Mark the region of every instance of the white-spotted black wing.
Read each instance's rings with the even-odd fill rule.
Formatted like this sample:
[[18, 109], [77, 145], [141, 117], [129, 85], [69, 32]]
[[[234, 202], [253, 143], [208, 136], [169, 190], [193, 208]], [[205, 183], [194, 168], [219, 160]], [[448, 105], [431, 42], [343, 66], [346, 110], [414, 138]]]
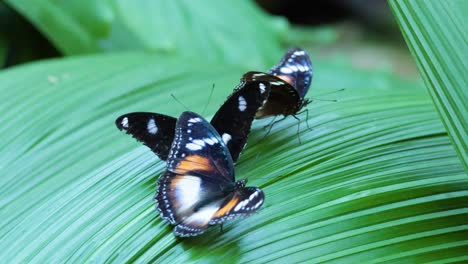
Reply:
[[116, 119], [115, 123], [118, 129], [127, 133], [150, 148], [160, 159], [165, 160], [167, 159], [174, 136], [176, 123], [176, 119], [169, 116], [155, 113], [145, 112], [136, 112], [134, 113], [129, 113], [121, 116]]
[[216, 128], [222, 139], [227, 146], [234, 162], [236, 162], [241, 152], [244, 148], [246, 144], [256, 112], [257, 112], [267, 99], [270, 92], [270, 86], [269, 82], [261, 81], [249, 81], [247, 82], [241, 82], [239, 85], [218, 110], [210, 122], [212, 126]]
[[[269, 82], [253, 81], [242, 82], [235, 88], [233, 92], [218, 110], [210, 122], [219, 134], [227, 146], [234, 162], [239, 158], [241, 152], [245, 147], [254, 117], [259, 108], [263, 105], [267, 98], [269, 93]], [[123, 115], [116, 119], [116, 124], [117, 128], [132, 136], [150, 148], [162, 160], [167, 160], [170, 148], [174, 138], [176, 122], [176, 118], [161, 114], [146, 112], [137, 112]]]

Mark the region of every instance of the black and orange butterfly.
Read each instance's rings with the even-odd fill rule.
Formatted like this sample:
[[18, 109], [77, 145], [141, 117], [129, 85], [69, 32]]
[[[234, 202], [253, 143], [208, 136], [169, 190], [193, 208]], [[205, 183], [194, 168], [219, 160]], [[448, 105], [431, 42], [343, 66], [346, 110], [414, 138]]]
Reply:
[[271, 87], [268, 99], [262, 107], [256, 112], [256, 118], [262, 118], [281, 115], [285, 117], [290, 115], [294, 116], [311, 101], [305, 97], [310, 87], [313, 75], [312, 68], [312, 64], [309, 56], [307, 52], [300, 48], [292, 48], [287, 51], [278, 64], [273, 67], [267, 72], [250, 71], [244, 74], [241, 80], [247, 81], [261, 81], [268, 82]]
[[[268, 97], [270, 90], [270, 86], [268, 82], [264, 81], [241, 81], [241, 82], [218, 110], [212, 119], [211, 124], [218, 132], [227, 146], [234, 162], [238, 159], [241, 152], [245, 147], [254, 117], [256, 113]], [[115, 123], [118, 129], [126, 132], [148, 147], [162, 160], [166, 160], [174, 137], [176, 123], [177, 119], [173, 117], [157, 113], [143, 112], [136, 112], [122, 115], [116, 119]]]
[[176, 122], [175, 136], [167, 161], [167, 171], [159, 178], [157, 193], [155, 198], [161, 217], [175, 226], [174, 235], [183, 237], [194, 236], [204, 233], [210, 226], [221, 224], [225, 221], [233, 218], [251, 215], [261, 207], [264, 201], [264, 194], [262, 190], [256, 187], [246, 187], [247, 179], [235, 181], [233, 160], [224, 139], [210, 123], [200, 116], [192, 112], [183, 112]]

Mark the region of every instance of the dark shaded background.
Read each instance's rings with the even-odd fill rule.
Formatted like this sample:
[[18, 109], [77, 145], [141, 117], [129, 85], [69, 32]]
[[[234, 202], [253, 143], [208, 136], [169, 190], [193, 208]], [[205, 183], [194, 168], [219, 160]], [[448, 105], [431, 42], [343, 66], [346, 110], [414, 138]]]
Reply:
[[[310, 25], [314, 26], [337, 23], [344, 21], [353, 21], [370, 30], [394, 34], [398, 32], [397, 28], [387, 3], [385, 0], [318, 0], [314, 1], [300, 0], [257, 0], [256, 2], [265, 10], [272, 14], [284, 16], [292, 23], [302, 25]], [[312, 8], [306, 7], [312, 5]]]

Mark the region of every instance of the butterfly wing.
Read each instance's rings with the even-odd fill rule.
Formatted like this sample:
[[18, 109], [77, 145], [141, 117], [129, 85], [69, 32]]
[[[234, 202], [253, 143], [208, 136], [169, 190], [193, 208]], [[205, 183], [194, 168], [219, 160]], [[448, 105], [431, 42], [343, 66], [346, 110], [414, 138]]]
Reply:
[[225, 221], [238, 217], [245, 217], [250, 215], [260, 208], [264, 201], [264, 194], [259, 188], [253, 187], [245, 187], [237, 189], [226, 196], [211, 181], [204, 182], [198, 177], [187, 175], [177, 175], [168, 171], [159, 180], [159, 186], [157, 198], [158, 208], [163, 218], [167, 220], [175, 226], [174, 231], [175, 235], [185, 237], [198, 235], [206, 231], [212, 225], [219, 224]]
[[268, 73], [269, 73], [282, 79], [287, 82], [296, 89], [301, 99], [305, 99], [304, 98], [310, 87], [313, 75], [312, 70], [312, 64], [309, 56], [305, 50], [298, 48], [290, 48], [287, 52], [283, 57], [278, 64], [271, 68]]
[[[178, 174], [167, 170], [158, 180], [158, 188], [155, 198], [158, 210], [162, 218], [168, 221], [173, 225], [177, 225], [187, 218], [196, 213], [201, 204], [211, 203], [223, 197], [222, 185], [203, 176], [187, 174]], [[208, 225], [209, 220], [206, 220], [203, 225]], [[197, 224], [201, 227], [201, 223]]]
[[241, 80], [250, 81], [259, 81], [268, 82], [270, 85], [270, 92], [267, 100], [258, 110], [256, 114], [255, 118], [263, 118], [271, 116], [282, 115], [287, 115], [294, 114], [299, 110], [302, 103], [299, 94], [294, 87], [285, 81], [271, 74], [259, 72], [252, 71], [244, 74]]
[[210, 221], [210, 225], [218, 224], [231, 219], [238, 217], [245, 217], [250, 215], [254, 213], [263, 205], [264, 199], [264, 194], [262, 190], [256, 187], [243, 187], [237, 189], [222, 201], [221, 205], [214, 215], [212, 217]]
[[239, 217], [245, 217], [250, 215], [260, 208], [264, 201], [264, 194], [260, 189], [253, 187], [247, 187], [245, 188], [238, 189], [222, 200], [216, 200], [199, 208], [195, 213], [186, 218], [175, 227], [174, 232], [177, 236], [182, 236], [182, 237], [199, 235], [207, 230], [209, 226], [223, 223], [224, 221]]
[[223, 140], [215, 128], [202, 117], [195, 113], [191, 112], [183, 112], [176, 123], [175, 135], [167, 163], [168, 170], [178, 174], [192, 174], [201, 175], [206, 177], [221, 184], [234, 184], [234, 168], [231, 156]]
[[161, 160], [166, 160], [168, 156], [171, 145], [174, 138], [176, 123], [176, 119], [169, 116], [155, 113], [145, 112], [137, 112], [133, 113], [129, 113], [121, 116], [116, 119], [115, 123], [118, 129], [132, 136], [150, 148]]
[[187, 227], [185, 232], [195, 235], [207, 229], [215, 208], [220, 206], [227, 190], [233, 190], [235, 185], [233, 163], [227, 147], [215, 129], [203, 117], [191, 112], [184, 112], [176, 122], [175, 136], [167, 162], [167, 171], [158, 179], [158, 190], [156, 195], [157, 207], [162, 217], [174, 225]]
[[226, 100], [216, 113], [210, 122], [220, 135], [224, 142], [227, 146], [234, 162], [236, 162], [241, 152], [245, 147], [255, 114], [264, 103], [270, 92], [270, 87], [269, 82], [263, 81], [243, 81]]

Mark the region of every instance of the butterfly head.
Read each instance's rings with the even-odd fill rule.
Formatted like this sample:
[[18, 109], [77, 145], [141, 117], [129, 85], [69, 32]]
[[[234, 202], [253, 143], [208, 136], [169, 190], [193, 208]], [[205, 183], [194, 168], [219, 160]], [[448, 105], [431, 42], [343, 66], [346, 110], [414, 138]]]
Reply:
[[302, 105], [301, 103], [300, 109], [304, 107], [305, 107], [313, 101], [308, 98], [306, 98], [302, 100]]
[[243, 188], [245, 187], [247, 183], [247, 179], [240, 179], [242, 180], [238, 180], [235, 184], [235, 188], [238, 189]]

